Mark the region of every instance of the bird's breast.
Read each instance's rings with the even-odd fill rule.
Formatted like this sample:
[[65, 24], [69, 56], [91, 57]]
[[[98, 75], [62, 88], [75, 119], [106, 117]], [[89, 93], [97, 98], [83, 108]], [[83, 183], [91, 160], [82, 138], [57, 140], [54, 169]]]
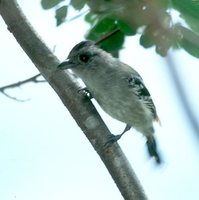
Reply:
[[116, 73], [116, 71], [111, 70], [107, 71], [95, 72], [92, 76], [89, 73], [84, 75], [84, 77], [81, 77], [86, 86], [91, 93], [93, 97], [98, 103], [104, 111], [114, 118], [129, 125], [133, 126], [138, 129], [144, 125], [148, 126], [152, 124], [153, 119], [152, 115], [150, 111], [143, 102], [138, 97], [128, 85], [127, 78], [126, 80], [127, 74]]

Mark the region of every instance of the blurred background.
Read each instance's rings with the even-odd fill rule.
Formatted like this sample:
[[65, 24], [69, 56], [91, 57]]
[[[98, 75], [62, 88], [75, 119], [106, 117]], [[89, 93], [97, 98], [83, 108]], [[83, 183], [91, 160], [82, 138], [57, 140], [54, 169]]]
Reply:
[[[0, 93], [0, 114], [0, 199], [5, 200], [19, 199], [21, 200], [30, 199], [44, 200], [85, 199], [89, 200], [108, 199], [122, 200], [123, 198], [117, 188], [97, 154], [51, 87], [46, 83], [30, 83], [18, 87], [6, 90], [7, 94], [25, 102], [13, 100]], [[199, 181], [199, 133], [197, 129], [199, 121], [199, 95], [198, 91], [199, 83], [199, 63], [197, 58], [189, 54], [182, 49], [168, 50], [168, 57], [162, 57], [155, 52], [155, 47], [148, 49], [143, 48], [139, 42], [139, 35], [126, 37], [120, 54], [119, 59], [136, 69], [142, 76], [154, 100], [162, 125], [155, 124], [158, 145], [164, 161], [163, 165], [158, 167], [148, 157], [144, 138], [132, 128], [119, 142], [122, 149], [125, 153], [137, 175], [149, 199], [158, 200], [183, 200], [190, 199], [195, 200], [199, 199], [198, 185]], [[42, 8], [40, 0], [30, 1], [17, 0], [32, 25], [48, 46], [61, 61], [65, 59], [73, 46], [82, 40], [89, 29], [90, 25], [84, 21], [84, 15], [56, 27], [55, 9], [46, 10]], [[0, 17], [1, 39], [0, 53], [1, 57], [0, 62], [0, 87], [26, 79], [39, 73], [28, 57], [23, 51], [5, 25], [4, 21]], [[113, 134], [119, 134], [123, 130], [124, 125], [105, 114], [93, 100], [100, 114]], [[193, 126], [187, 115], [181, 99], [175, 83], [176, 80], [180, 81], [197, 125]], [[71, 8], [66, 18], [71, 19], [80, 13]], [[171, 75], [172, 66], [179, 78], [174, 80]], [[180, 13], [173, 12], [174, 21]]]

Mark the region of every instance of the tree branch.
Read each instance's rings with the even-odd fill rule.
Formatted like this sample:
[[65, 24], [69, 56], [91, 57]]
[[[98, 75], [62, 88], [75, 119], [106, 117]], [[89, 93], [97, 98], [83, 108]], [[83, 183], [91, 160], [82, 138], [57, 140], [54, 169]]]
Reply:
[[1, 91], [2, 93], [3, 94], [7, 97], [13, 100], [20, 102], [24, 102], [30, 100], [28, 99], [24, 99], [26, 100], [19, 99], [8, 94], [4, 91]]
[[179, 97], [184, 110], [186, 114], [186, 116], [193, 130], [197, 136], [198, 138], [199, 136], [199, 125], [197, 119], [197, 118], [194, 114], [192, 109], [191, 108], [189, 100], [185, 91], [182, 85], [182, 83], [179, 76], [176, 68], [175, 63], [171, 55], [169, 53], [167, 57], [166, 56], [166, 61], [168, 65], [168, 70], [169, 72], [175, 87], [177, 91], [177, 93]]
[[0, 90], [1, 92], [7, 89], [11, 88], [18, 87], [29, 82], [39, 83], [42, 82], [46, 82], [46, 80], [37, 80], [38, 77], [42, 75], [40, 74], [38, 74], [34, 76], [29, 78], [22, 81], [17, 81], [19, 82], [14, 83], [1, 87], [0, 86]]
[[46, 80], [40, 80], [36, 79], [40, 76], [41, 76], [41, 74], [38, 74], [34, 76], [29, 78], [22, 81], [19, 81], [15, 83], [11, 84], [1, 87], [0, 88], [0, 93], [1, 91], [3, 95], [4, 94], [7, 97], [11, 99], [16, 101], [23, 102], [28, 101], [26, 100], [22, 100], [12, 96], [6, 93], [5, 90], [8, 89], [17, 87], [21, 87], [20, 86], [29, 82], [39, 83], [44, 82], [46, 82]]
[[59, 61], [41, 40], [30, 25], [17, 4], [15, 0], [0, 0], [0, 12], [10, 31], [11, 31], [18, 42], [35, 65], [59, 96], [74, 118], [99, 155], [118, 187], [125, 200], [146, 200], [146, 197], [141, 186], [126, 157], [117, 143], [108, 148], [102, 148], [107, 140], [107, 137], [110, 133], [105, 124], [97, 112], [90, 100], [84, 98], [82, 94], [78, 92], [80, 86], [71, 77], [70, 75], [63, 71], [56, 70], [59, 63]]

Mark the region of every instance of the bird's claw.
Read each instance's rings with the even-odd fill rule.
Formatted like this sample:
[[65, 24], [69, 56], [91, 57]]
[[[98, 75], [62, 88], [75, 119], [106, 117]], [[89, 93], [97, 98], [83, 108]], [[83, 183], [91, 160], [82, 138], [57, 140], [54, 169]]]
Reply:
[[107, 139], [108, 137], [108, 139], [104, 145], [104, 147], [107, 147], [113, 144], [118, 141], [121, 137], [121, 135], [116, 135], [110, 134], [112, 135], [108, 135]]
[[86, 97], [90, 99], [94, 98], [93, 97], [89, 90], [86, 88], [81, 88], [77, 91], [82, 94]]

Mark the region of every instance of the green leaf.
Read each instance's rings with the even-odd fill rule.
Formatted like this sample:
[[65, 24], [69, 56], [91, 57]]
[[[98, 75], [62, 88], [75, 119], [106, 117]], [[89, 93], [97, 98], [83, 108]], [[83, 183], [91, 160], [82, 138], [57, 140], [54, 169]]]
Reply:
[[165, 10], [169, 7], [170, 3], [170, 0], [155, 0], [152, 2], [156, 4], [154, 5], [156, 5], [160, 8], [164, 9]]
[[119, 55], [119, 50], [121, 50], [124, 42], [124, 38], [125, 38], [124, 34], [120, 31], [121, 32], [117, 32], [117, 33], [106, 40], [104, 40], [101, 44], [100, 42], [100, 47], [106, 51], [112, 54], [113, 56], [118, 57]]
[[155, 45], [156, 52], [162, 56], [166, 56], [168, 50], [172, 45], [173, 41], [173, 37], [172, 32], [173, 34], [173, 28], [163, 29], [156, 24], [153, 25], [150, 25], [146, 27], [141, 37], [140, 38], [140, 44], [145, 48], [149, 48]]
[[169, 49], [172, 45], [173, 41], [173, 38], [171, 33], [170, 31], [172, 30], [168, 31], [169, 32], [165, 33], [160, 34], [156, 41], [156, 52], [160, 54], [160, 55], [164, 57], [165, 56], [166, 56]]
[[56, 16], [55, 14], [56, 22], [57, 27], [58, 26], [64, 22], [66, 18], [67, 14], [67, 11], [68, 7], [67, 6], [64, 6], [60, 7], [60, 8], [56, 10]]
[[49, 9], [54, 7], [59, 4], [59, 3], [63, 1], [64, 0], [41, 0], [41, 4], [43, 9]]
[[115, 24], [115, 20], [114, 20], [110, 18], [104, 18], [102, 19], [96, 23], [97, 24], [93, 26], [93, 29], [92, 27], [86, 37], [88, 39], [95, 41], [99, 39], [103, 35], [109, 32], [110, 32], [116, 28], [118, 26]]
[[122, 48], [124, 41], [124, 37], [125, 37], [123, 33], [122, 32], [118, 32], [106, 40], [103, 41], [100, 45], [101, 48], [109, 52], [119, 50]]
[[191, 28], [193, 30], [198, 33], [199, 33], [199, 19], [194, 18], [186, 15], [184, 15], [184, 18], [187, 23]]
[[180, 12], [181, 15], [190, 26], [191, 28], [199, 33], [199, 21], [198, 23], [199, 15], [199, 4], [198, 0], [171, 0], [173, 7]]
[[157, 53], [163, 57], [165, 57], [167, 54], [169, 48], [165, 48], [164, 46], [160, 45], [156, 45], [156, 48], [155, 49]]
[[[101, 38], [107, 34], [118, 28], [117, 24], [116, 23], [115, 24], [116, 20], [108, 17], [101, 19], [89, 32], [86, 37], [87, 39], [95, 41], [99, 40]], [[120, 49], [121, 49], [124, 42], [124, 39], [125, 37], [123, 32], [120, 31], [105, 40], [99, 44], [100, 47], [105, 50], [111, 53], [115, 56], [118, 56], [118, 53]]]
[[160, 31], [157, 31], [157, 27], [153, 25], [149, 25], [147, 26], [146, 26], [140, 38], [140, 45], [141, 45], [145, 48], [149, 48], [156, 44], [156, 39], [157, 41], [156, 37], [159, 35], [157, 33]]
[[190, 54], [195, 57], [199, 58], [199, 35], [184, 27], [178, 24], [178, 25], [175, 26], [176, 38], [179, 45], [183, 48]]
[[89, 12], [89, 13], [85, 15], [84, 20], [92, 25], [96, 24], [99, 19], [99, 15], [95, 14], [96, 13]]
[[93, 28], [94, 29], [96, 33], [102, 33], [109, 32], [109, 31], [114, 29], [112, 28], [116, 26], [115, 21], [114, 19], [110, 18], [104, 18], [98, 22]]
[[136, 27], [133, 27], [129, 25], [125, 22], [121, 20], [117, 20], [117, 24], [120, 29], [125, 35], [130, 36], [137, 34], [136, 33]]
[[154, 44], [154, 42], [152, 38], [149, 34], [142, 34], [142, 36], [140, 38], [140, 44], [145, 48], [149, 48], [153, 46]]
[[198, 19], [199, 17], [199, 2], [195, 0], [171, 0], [172, 2], [173, 7], [181, 12], [181, 14], [183, 14], [191, 16], [194, 18]]
[[70, 5], [71, 5], [75, 8], [73, 9], [80, 10], [85, 6], [85, 5], [87, 1], [88, 0], [72, 0], [70, 1]]

